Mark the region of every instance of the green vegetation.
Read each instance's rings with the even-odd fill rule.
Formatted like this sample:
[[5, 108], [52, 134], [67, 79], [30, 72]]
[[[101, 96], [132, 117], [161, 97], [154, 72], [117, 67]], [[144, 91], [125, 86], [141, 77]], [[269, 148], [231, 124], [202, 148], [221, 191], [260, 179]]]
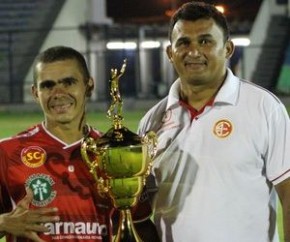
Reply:
[[[40, 113], [0, 113], [0, 138], [8, 137], [24, 130], [38, 123], [43, 121], [43, 115]], [[106, 117], [106, 113], [88, 113], [87, 119], [89, 124], [98, 130], [105, 132], [111, 127], [111, 121]], [[123, 114], [124, 118], [124, 123], [123, 121], [124, 126], [131, 130], [132, 132], [136, 132], [139, 120], [144, 115], [145, 111], [141, 111], [127, 112], [125, 110]]]

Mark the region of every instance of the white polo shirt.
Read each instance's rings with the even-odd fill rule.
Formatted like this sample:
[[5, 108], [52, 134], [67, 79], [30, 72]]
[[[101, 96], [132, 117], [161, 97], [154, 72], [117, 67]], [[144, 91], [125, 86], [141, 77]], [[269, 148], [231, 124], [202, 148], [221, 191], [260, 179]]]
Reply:
[[156, 130], [158, 137], [158, 156], [154, 161], [152, 171], [156, 178], [158, 189], [154, 205], [155, 215], [155, 222], [163, 241], [215, 242], [259, 242], [278, 241], [275, 219], [275, 204], [276, 194], [272, 191], [273, 185], [277, 184], [290, 176], [290, 121], [285, 107], [274, 95], [258, 86], [235, 77], [228, 68], [226, 80], [216, 96], [212, 106], [207, 106], [202, 113], [192, 120], [189, 111], [179, 103], [179, 96], [180, 80], [175, 81], [170, 90], [168, 97], [162, 100], [148, 112], [140, 122], [139, 133], [144, 133], [149, 130]]

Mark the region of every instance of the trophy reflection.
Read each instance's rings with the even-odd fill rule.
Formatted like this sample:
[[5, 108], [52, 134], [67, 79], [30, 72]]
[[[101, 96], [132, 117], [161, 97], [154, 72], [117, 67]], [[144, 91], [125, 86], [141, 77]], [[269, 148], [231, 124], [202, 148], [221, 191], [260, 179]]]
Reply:
[[112, 127], [101, 137], [97, 139], [90, 137], [86, 137], [82, 143], [81, 150], [81, 154], [87, 165], [97, 184], [99, 193], [110, 197], [114, 205], [120, 212], [120, 218], [118, 226], [118, 231], [114, 241], [130, 242], [137, 241], [141, 241], [134, 227], [131, 215], [131, 208], [136, 205], [145, 184], [146, 178], [150, 173], [152, 160], [156, 152], [156, 136], [154, 132], [150, 131], [144, 137], [140, 137], [123, 126], [122, 107], [123, 103], [119, 88], [119, 79], [124, 74], [126, 66], [126, 61], [125, 59], [119, 74], [117, 69], [111, 69], [110, 90], [110, 94], [112, 101], [107, 113], [108, 118], [112, 121]]

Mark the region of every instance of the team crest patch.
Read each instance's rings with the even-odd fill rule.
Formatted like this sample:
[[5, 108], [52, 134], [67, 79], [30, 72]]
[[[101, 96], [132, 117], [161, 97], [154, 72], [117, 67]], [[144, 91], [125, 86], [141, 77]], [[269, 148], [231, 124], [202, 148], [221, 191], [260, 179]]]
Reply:
[[51, 177], [45, 174], [34, 174], [30, 176], [26, 182], [26, 187], [29, 187], [33, 192], [33, 199], [32, 203], [34, 206], [41, 207], [45, 206], [52, 202], [55, 198], [56, 196], [56, 192], [57, 191], [53, 190], [53, 186], [55, 183]]
[[213, 129], [213, 133], [216, 134], [214, 135], [220, 138], [225, 138], [229, 136], [232, 132], [233, 130], [233, 126], [231, 122], [225, 119], [224, 119], [216, 122]]
[[44, 164], [44, 163], [46, 159], [46, 154], [45, 150], [40, 147], [36, 146], [30, 146], [28, 147], [23, 149], [21, 153], [21, 159], [23, 163], [27, 166], [32, 168], [36, 168]]

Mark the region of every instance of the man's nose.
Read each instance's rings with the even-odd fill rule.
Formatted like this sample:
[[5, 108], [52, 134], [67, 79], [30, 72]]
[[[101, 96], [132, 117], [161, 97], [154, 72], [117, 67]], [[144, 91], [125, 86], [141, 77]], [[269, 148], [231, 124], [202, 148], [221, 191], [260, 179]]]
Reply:
[[188, 54], [190, 56], [194, 56], [192, 57], [198, 56], [200, 55], [200, 51], [198, 46], [197, 45], [192, 43], [189, 47]]
[[53, 93], [59, 95], [65, 93], [66, 88], [65, 87], [63, 83], [59, 82], [58, 84], [57, 82], [53, 88]]

